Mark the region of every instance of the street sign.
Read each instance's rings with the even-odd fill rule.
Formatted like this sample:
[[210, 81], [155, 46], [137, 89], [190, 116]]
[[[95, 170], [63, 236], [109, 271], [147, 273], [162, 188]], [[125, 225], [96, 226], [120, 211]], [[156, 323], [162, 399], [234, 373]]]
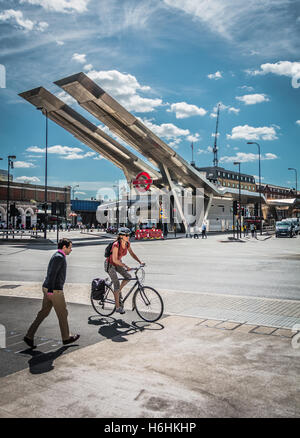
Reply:
[[145, 192], [149, 190], [151, 185], [153, 182], [153, 181], [150, 176], [147, 172], [140, 172], [137, 176], [135, 180], [133, 180], [133, 184], [136, 189], [141, 192]]

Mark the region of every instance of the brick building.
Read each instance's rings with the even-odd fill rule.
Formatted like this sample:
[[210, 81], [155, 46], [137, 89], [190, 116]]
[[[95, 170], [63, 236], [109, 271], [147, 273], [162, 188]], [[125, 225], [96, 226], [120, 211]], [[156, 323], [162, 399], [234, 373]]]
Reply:
[[[14, 182], [10, 182], [9, 187], [9, 201], [10, 207], [15, 204], [15, 206], [18, 212], [17, 216], [9, 218], [9, 222], [18, 228], [21, 224], [26, 228], [33, 226], [42, 224], [44, 221], [44, 214], [43, 205], [45, 198], [45, 187], [41, 185], [35, 185], [26, 183]], [[56, 218], [51, 216], [51, 202], [61, 202], [65, 204], [65, 217], [60, 220], [69, 218], [70, 208], [70, 196], [71, 188], [70, 186], [62, 187], [52, 187], [48, 186], [47, 190], [48, 208], [48, 224], [55, 223]], [[7, 181], [0, 181], [0, 223], [5, 226], [7, 217]]]

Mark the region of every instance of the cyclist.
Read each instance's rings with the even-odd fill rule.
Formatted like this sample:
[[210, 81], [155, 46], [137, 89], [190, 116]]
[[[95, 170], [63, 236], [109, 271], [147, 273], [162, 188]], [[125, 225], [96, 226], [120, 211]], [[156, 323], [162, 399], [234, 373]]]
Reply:
[[[112, 246], [111, 256], [108, 259], [109, 268], [108, 266], [108, 273], [113, 283], [114, 287], [114, 293], [116, 309], [116, 312], [123, 314], [125, 313], [123, 306], [120, 302], [121, 291], [131, 278], [131, 276], [129, 273], [130, 268], [126, 264], [122, 262], [122, 257], [126, 256], [128, 251], [131, 256], [141, 265], [144, 265], [132, 250], [130, 246], [129, 239], [131, 233], [129, 229], [125, 227], [121, 227], [118, 231], [118, 235], [117, 239]], [[117, 273], [121, 274], [124, 279], [120, 284]]]

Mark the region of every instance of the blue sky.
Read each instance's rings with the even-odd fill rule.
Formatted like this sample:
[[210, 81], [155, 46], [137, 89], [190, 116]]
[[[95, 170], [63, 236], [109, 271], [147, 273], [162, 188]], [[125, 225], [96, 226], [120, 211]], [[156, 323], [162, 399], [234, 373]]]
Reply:
[[[0, 0], [0, 108], [1, 156], [0, 168], [7, 168], [7, 154], [15, 154], [17, 158], [14, 171], [14, 180], [44, 184], [45, 119], [35, 108], [19, 97], [18, 93], [40, 86], [45, 87], [79, 111], [80, 107], [52, 83], [69, 75], [82, 71], [87, 74], [187, 160], [191, 161], [191, 143], [194, 143], [194, 158], [198, 166], [212, 166], [217, 104], [221, 104], [218, 144], [220, 166], [234, 170], [233, 161], [242, 161], [241, 171], [258, 176], [258, 155], [256, 145], [246, 145], [247, 141], [256, 141], [261, 145], [263, 182], [290, 187], [295, 187], [294, 172], [288, 171], [288, 167], [296, 167], [300, 176], [300, 58], [300, 9], [298, 0], [227, 0], [96, 0]], [[79, 185], [76, 196], [83, 200], [97, 195], [98, 190], [124, 178], [123, 173], [111, 163], [96, 154], [54, 123], [49, 121], [48, 185]], [[99, 126], [100, 122], [84, 111], [84, 116]]]

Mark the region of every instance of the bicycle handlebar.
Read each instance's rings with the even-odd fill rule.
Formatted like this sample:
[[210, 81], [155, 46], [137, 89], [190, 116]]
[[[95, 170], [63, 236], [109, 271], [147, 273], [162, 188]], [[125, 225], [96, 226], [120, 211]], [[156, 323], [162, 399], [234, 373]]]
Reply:
[[136, 272], [142, 268], [146, 266], [146, 264], [142, 264], [137, 268], [130, 268], [129, 271], [135, 271]]

